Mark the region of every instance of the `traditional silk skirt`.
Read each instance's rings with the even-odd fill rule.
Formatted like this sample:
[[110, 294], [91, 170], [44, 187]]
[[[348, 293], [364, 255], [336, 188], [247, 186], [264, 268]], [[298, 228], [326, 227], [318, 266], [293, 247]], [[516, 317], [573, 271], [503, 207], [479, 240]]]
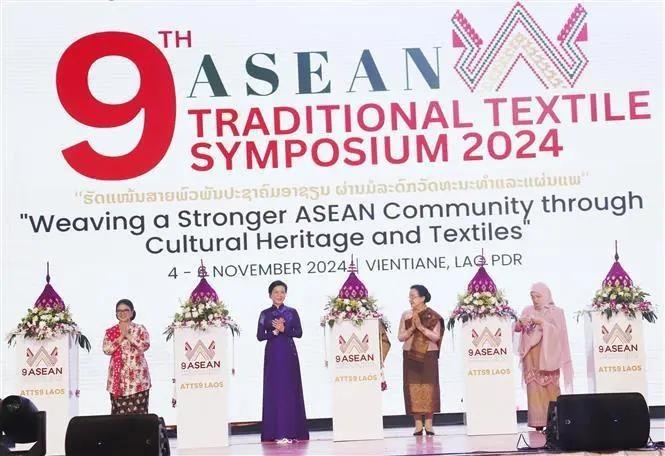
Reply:
[[547, 412], [550, 401], [556, 401], [560, 393], [559, 381], [560, 371], [544, 371], [539, 369], [539, 364], [541, 345], [540, 343], [530, 349], [523, 359], [523, 371], [524, 381], [526, 385], [528, 404], [528, 425], [531, 427], [545, 427], [547, 424]]
[[123, 414], [148, 414], [149, 394], [149, 389], [135, 394], [124, 396], [114, 396], [112, 393], [110, 396], [112, 408], [111, 415]]
[[438, 352], [434, 351], [428, 351], [425, 356], [423, 364], [407, 358], [407, 351], [403, 351], [403, 388], [406, 413], [411, 415], [426, 414], [430, 414], [440, 412], [440, 395], [438, 361]]

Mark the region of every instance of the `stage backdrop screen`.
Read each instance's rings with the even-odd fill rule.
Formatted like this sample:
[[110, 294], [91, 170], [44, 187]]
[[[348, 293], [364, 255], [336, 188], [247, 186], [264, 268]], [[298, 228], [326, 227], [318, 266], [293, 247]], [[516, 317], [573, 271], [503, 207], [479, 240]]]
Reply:
[[[115, 323], [114, 304], [121, 298], [131, 299], [153, 342], [147, 356], [152, 376], [151, 409], [173, 423], [173, 343], [162, 334], [176, 310], [198, 283], [197, 269], [203, 260], [211, 283], [242, 328], [234, 343], [236, 375], [231, 380], [231, 421], [261, 419], [263, 350], [255, 335], [259, 312], [270, 305], [267, 287], [275, 278], [288, 282], [287, 304], [298, 309], [305, 334], [297, 341], [307, 412], [309, 418], [331, 417], [330, 379], [324, 361], [323, 306], [343, 285], [352, 257], [361, 279], [390, 320], [392, 348], [385, 366], [384, 415], [404, 414], [401, 346], [396, 335], [411, 284], [424, 284], [432, 293], [431, 307], [447, 317], [475, 273], [482, 253], [489, 274], [518, 312], [530, 303], [530, 285], [539, 280], [550, 285], [555, 303], [565, 310], [572, 345], [576, 392], [587, 392], [583, 326], [573, 315], [588, 306], [614, 261], [616, 239], [622, 266], [662, 310], [663, 287], [662, 104], [662, 8], [658, 2], [218, 2], [3, 2], [2, 44], [2, 337], [17, 324], [44, 288], [47, 260], [53, 284], [92, 343], [92, 352], [80, 354], [80, 414], [98, 414], [110, 411], [106, 382], [109, 358], [100, 350], [104, 331]], [[463, 412], [463, 373], [457, 335], [446, 331], [440, 362], [443, 412]], [[663, 316], [654, 324], [645, 324], [650, 405], [663, 405]], [[2, 343], [2, 396], [16, 392], [15, 351]], [[527, 406], [518, 374], [514, 379], [520, 409]]]

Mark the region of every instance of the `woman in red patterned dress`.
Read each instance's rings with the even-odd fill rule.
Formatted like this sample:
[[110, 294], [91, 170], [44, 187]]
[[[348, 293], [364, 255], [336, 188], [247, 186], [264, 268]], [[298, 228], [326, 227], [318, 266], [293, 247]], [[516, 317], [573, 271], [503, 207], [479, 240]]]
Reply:
[[144, 326], [133, 322], [136, 316], [133, 303], [127, 299], [121, 299], [116, 305], [116, 316], [119, 322], [114, 326], [106, 330], [103, 345], [104, 353], [111, 356], [107, 386], [107, 390], [110, 394], [112, 409], [111, 414], [147, 414], [151, 384], [149, 369], [144, 353], [150, 346], [149, 334]]

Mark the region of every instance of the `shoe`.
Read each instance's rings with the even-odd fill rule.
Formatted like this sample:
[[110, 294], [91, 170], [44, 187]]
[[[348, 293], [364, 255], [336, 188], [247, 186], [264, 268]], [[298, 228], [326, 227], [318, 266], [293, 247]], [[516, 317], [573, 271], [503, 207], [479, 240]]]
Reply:
[[432, 429], [432, 431], [425, 430], [426, 435], [429, 436], [434, 436], [435, 434], [435, 433]]
[[425, 429], [420, 429], [422, 430], [417, 430], [413, 432], [414, 437], [415, 436], [419, 436], [422, 435], [422, 434], [424, 430]]

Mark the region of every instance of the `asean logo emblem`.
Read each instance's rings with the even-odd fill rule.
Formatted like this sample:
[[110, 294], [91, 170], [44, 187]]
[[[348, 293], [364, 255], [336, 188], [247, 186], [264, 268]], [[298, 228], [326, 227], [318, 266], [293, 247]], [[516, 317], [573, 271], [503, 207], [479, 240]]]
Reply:
[[513, 7], [488, 43], [483, 40], [464, 14], [458, 9], [452, 18], [452, 47], [463, 50], [453, 68], [472, 93], [479, 87], [484, 91], [498, 91], [503, 85], [519, 63], [524, 63], [545, 88], [573, 88], [589, 62], [579, 44], [588, 40], [587, 22], [587, 11], [580, 3], [575, 7], [561, 28], [556, 40], [552, 40], [524, 6], [518, 2]]
[[620, 326], [616, 322], [610, 331], [603, 325], [601, 326], [601, 330], [603, 341], [607, 344], [611, 344], [615, 343], [622, 344], [628, 344], [632, 339], [632, 326], [633, 325], [629, 324], [624, 331]]
[[56, 365], [58, 360], [58, 348], [55, 346], [50, 355], [43, 344], [37, 351], [33, 353], [31, 349], [29, 348], [26, 349], [26, 360], [27, 364], [31, 367], [38, 367], [41, 365], [45, 367], [52, 367]]
[[212, 360], [215, 356], [215, 343], [214, 339], [207, 348], [199, 338], [195, 344], [193, 348], [189, 342], [185, 342], [185, 355], [189, 361], [195, 361], [199, 360], [208, 361]]
[[487, 326], [483, 330], [479, 335], [475, 329], [472, 330], [472, 342], [475, 347], [480, 348], [486, 346], [495, 347], [499, 347], [501, 344], [501, 328], [498, 328], [494, 335]]
[[369, 338], [366, 333], [362, 340], [354, 333], [349, 337], [348, 342], [341, 334], [339, 337], [339, 348], [342, 353], [351, 353], [354, 349], [358, 353], [366, 353], [369, 349]]

